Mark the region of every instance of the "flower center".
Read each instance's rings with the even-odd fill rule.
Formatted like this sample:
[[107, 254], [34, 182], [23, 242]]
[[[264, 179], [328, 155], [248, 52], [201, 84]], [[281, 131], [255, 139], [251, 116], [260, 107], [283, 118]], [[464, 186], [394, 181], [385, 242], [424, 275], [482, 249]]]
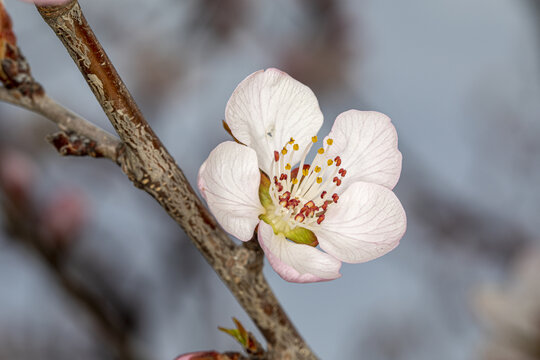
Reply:
[[[341, 185], [342, 179], [346, 174], [346, 170], [341, 167], [341, 159], [338, 155], [333, 159], [323, 156], [325, 152], [324, 148], [319, 148], [311, 165], [305, 164], [305, 160], [313, 144], [318, 141], [315, 135], [308, 146], [303, 150], [299, 167], [294, 169], [291, 164], [296, 153], [300, 151], [300, 147], [292, 137], [280, 151], [274, 151], [273, 165], [270, 176], [271, 181], [268, 185], [268, 200], [272, 200], [272, 204], [268, 201], [267, 212], [263, 219], [273, 227], [275, 232], [286, 234], [298, 227], [312, 230], [323, 222], [328, 207], [338, 202], [339, 197], [335, 190]], [[328, 138], [326, 142], [328, 146], [332, 146], [333, 140]]]

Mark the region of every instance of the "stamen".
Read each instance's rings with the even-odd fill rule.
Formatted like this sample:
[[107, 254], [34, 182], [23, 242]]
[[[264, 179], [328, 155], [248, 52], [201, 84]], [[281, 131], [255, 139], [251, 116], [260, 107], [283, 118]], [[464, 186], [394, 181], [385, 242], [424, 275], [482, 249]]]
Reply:
[[324, 153], [324, 149], [323, 148], [319, 148], [318, 150], [318, 154], [323, 154]]
[[329, 146], [333, 144], [333, 139], [329, 138], [330, 139], [326, 139], [328, 140], [326, 141]]
[[317, 136], [313, 136], [312, 138], [312, 142], [315, 143], [318, 141], [318, 140]]
[[316, 181], [318, 184], [322, 183], [322, 178], [321, 177], [317, 177]]
[[328, 166], [331, 166], [333, 164], [333, 160], [331, 159], [330, 158], [327, 162]]
[[285, 167], [286, 170], [290, 170], [291, 168], [291, 164], [289, 163], [287, 163]]
[[300, 150], [299, 149], [299, 145], [298, 144], [294, 144], [293, 146], [293, 150], [296, 151]]
[[274, 159], [276, 162], [279, 161], [279, 152], [275, 151], [274, 152]]
[[338, 155], [334, 160], [336, 162], [336, 166], [340, 166], [341, 164], [341, 159]]
[[314, 170], [317, 174], [318, 173], [321, 171], [321, 167], [317, 166], [314, 168]]

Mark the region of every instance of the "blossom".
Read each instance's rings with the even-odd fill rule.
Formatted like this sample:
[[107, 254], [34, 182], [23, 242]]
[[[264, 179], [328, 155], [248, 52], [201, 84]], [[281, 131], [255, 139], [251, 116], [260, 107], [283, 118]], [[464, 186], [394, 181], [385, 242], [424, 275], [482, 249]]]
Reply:
[[272, 267], [284, 280], [301, 283], [332, 280], [340, 277], [341, 262], [360, 263], [382, 256], [397, 246], [406, 229], [406, 217], [402, 206], [392, 191], [400, 176], [402, 156], [397, 147], [397, 134], [389, 118], [379, 112], [348, 110], [337, 117], [331, 130], [316, 153], [311, 165], [306, 164], [309, 150], [319, 141], [316, 135], [324, 120], [316, 98], [310, 89], [279, 69], [255, 72], [240, 83], [226, 105], [225, 121], [236, 141], [227, 141], [216, 146], [199, 170], [198, 186], [210, 209], [223, 229], [244, 242], [250, 240], [256, 227], [259, 242]]

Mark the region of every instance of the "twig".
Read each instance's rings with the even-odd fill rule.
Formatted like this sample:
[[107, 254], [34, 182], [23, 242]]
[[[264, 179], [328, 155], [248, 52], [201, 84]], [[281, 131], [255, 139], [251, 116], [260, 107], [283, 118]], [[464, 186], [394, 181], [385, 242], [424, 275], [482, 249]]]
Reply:
[[202, 203], [175, 162], [146, 121], [102, 48], [83, 15], [79, 5], [76, 0], [65, 5], [45, 7], [38, 7], [39, 12], [63, 43], [77, 65], [125, 145], [120, 163], [123, 170], [134, 184], [154, 197], [168, 213], [183, 229], [249, 315], [267, 340], [268, 348], [267, 359], [317, 359], [301, 337], [277, 300], [262, 274], [263, 253], [254, 241], [238, 247], [217, 224]]
[[[0, 100], [21, 107], [39, 114], [56, 123], [61, 130], [63, 135], [69, 139], [71, 134], [77, 134], [78, 138], [93, 144], [93, 151], [96, 157], [103, 157], [108, 158], [115, 162], [119, 163], [119, 156], [122, 152], [122, 147], [119, 139], [102, 129], [94, 125], [56, 102], [45, 94], [32, 97], [25, 96], [17, 89], [7, 89], [0, 86]], [[55, 146], [61, 153], [62, 153], [61, 147]], [[62, 155], [73, 155], [68, 153]]]
[[130, 346], [127, 331], [128, 325], [123, 317], [123, 313], [103, 302], [101, 298], [92, 291], [85, 285], [69, 274], [64, 264], [64, 249], [54, 246], [49, 239], [43, 236], [36, 225], [37, 214], [35, 214], [30, 204], [25, 204], [21, 207], [9, 201], [8, 193], [0, 203], [1, 208], [4, 212], [7, 220], [5, 224], [10, 234], [31, 248], [44, 262], [66, 292], [81, 306], [90, 314], [101, 334], [100, 339], [109, 345], [111, 351], [118, 360], [134, 360], [138, 358]]

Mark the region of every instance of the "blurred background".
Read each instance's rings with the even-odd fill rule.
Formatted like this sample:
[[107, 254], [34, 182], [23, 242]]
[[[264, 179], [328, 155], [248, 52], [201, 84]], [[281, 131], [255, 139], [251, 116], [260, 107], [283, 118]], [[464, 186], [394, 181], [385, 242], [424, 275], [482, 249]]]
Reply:
[[[344, 265], [341, 280], [304, 286], [285, 282], [266, 265], [265, 274], [290, 317], [321, 359], [459, 360], [463, 359], [540, 360], [540, 205], [540, 47], [540, 2], [533, 0], [342, 0], [184, 0], [80, 0], [85, 14], [145, 115], [193, 184], [200, 164], [218, 143], [230, 138], [221, 126], [226, 102], [238, 83], [255, 70], [276, 66], [314, 89], [326, 119], [321, 135], [327, 134], [337, 114], [351, 108], [388, 113], [397, 128], [403, 159], [403, 175], [395, 190], [408, 214], [408, 230], [397, 250], [365, 265]], [[116, 166], [107, 160], [61, 157], [43, 138], [57, 128], [46, 120], [24, 110], [2, 103], [0, 109], [0, 359], [171, 359], [184, 352], [199, 350], [241, 350], [234, 340], [217, 330], [217, 326], [230, 326], [234, 315], [255, 333], [254, 326], [182, 231], [148, 195], [134, 188]], [[6, 0], [20, 47], [32, 67], [33, 74], [50, 96], [103, 128], [113, 130], [64, 48], [31, 5], [14, 0]]]

